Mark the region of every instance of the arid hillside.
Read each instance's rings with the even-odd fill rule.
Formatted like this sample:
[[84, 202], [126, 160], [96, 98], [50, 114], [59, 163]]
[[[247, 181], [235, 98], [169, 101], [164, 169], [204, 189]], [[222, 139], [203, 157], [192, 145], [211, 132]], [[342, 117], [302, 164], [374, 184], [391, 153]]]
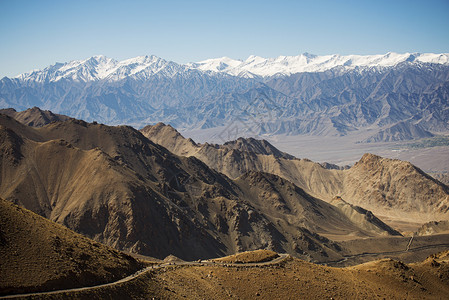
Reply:
[[325, 236], [373, 237], [398, 234], [395, 230], [372, 217], [367, 211], [354, 208], [342, 209], [311, 196], [290, 182], [275, 175], [258, 172], [245, 173], [234, 181], [211, 169], [195, 157], [176, 156], [163, 147], [152, 142], [135, 129], [125, 126], [114, 127], [72, 119], [62, 122], [54, 122], [40, 128], [26, 126], [5, 115], [0, 115], [0, 171], [0, 196], [96, 240], [116, 248], [159, 258], [172, 254], [183, 259], [193, 259], [223, 256], [241, 251], [265, 248], [288, 253], [308, 260], [319, 261], [341, 259], [341, 248]]
[[[236, 178], [249, 171], [261, 171], [278, 175], [292, 182], [311, 195], [329, 202], [338, 196], [348, 203], [360, 206], [391, 221], [398, 226], [402, 224], [395, 221], [405, 222], [412, 220], [417, 223], [424, 223], [430, 221], [449, 219], [449, 188], [445, 185], [426, 174], [408, 162], [383, 158], [369, 154], [364, 155], [356, 165], [346, 170], [326, 169], [321, 165], [306, 159], [298, 159], [279, 154], [270, 147], [271, 151], [245, 151], [249, 149], [258, 149], [261, 141], [238, 139], [240, 140], [222, 145], [198, 144], [190, 139], [186, 139], [169, 125], [158, 124], [153, 126], [147, 126], [140, 131], [151, 140], [158, 143], [177, 154], [197, 157], [213, 169], [220, 171], [232, 178]], [[229, 147], [229, 145], [240, 145], [245, 143], [246, 147]], [[255, 143], [254, 147], [247, 146], [248, 143]]]
[[417, 264], [407, 266], [399, 261], [386, 259], [354, 267], [339, 269], [315, 265], [294, 258], [279, 266], [257, 268], [249, 267], [200, 267], [178, 268], [155, 275], [154, 279], [160, 286], [156, 292], [161, 298], [172, 299], [193, 298], [202, 298], [227, 299], [231, 297], [242, 299], [346, 299], [402, 299], [406, 298], [417, 299], [444, 299], [449, 291], [449, 271], [447, 253]]
[[[105, 298], [112, 293], [119, 295], [128, 290], [127, 297], [133, 298], [178, 299], [227, 299], [231, 298], [242, 299], [446, 299], [449, 292], [449, 263], [447, 251], [430, 257], [420, 263], [408, 264], [396, 260], [384, 259], [348, 268], [335, 268], [313, 264], [294, 258], [289, 257], [276, 263], [271, 264], [262, 261], [276, 256], [262, 252], [250, 253], [225, 258], [212, 264], [198, 265], [172, 265], [150, 271], [126, 285], [95, 290], [61, 295], [60, 299], [67, 297], [88, 297]], [[237, 257], [242, 258], [239, 263], [234, 263]], [[249, 259], [249, 263], [242, 261]]]
[[407, 162], [396, 160], [383, 158], [372, 154], [365, 154], [351, 169], [344, 171], [344, 176], [342, 197], [357, 205], [361, 205], [381, 216], [388, 216], [389, 218], [403, 220], [412, 219], [416, 222], [420, 222], [445, 220], [449, 220], [449, 187], [426, 174], [418, 168]]
[[111, 282], [127, 276], [142, 268], [141, 264], [130, 256], [104, 245], [88, 239], [60, 225], [46, 219], [30, 211], [0, 198], [0, 295], [72, 288]]
[[[325, 169], [321, 165], [306, 159], [288, 158], [285, 156], [274, 155], [275, 151], [265, 152], [266, 153], [245, 151], [248, 147], [242, 148], [225, 145], [199, 144], [190, 139], [186, 139], [170, 125], [159, 124], [152, 126], [147, 126], [140, 130], [144, 135], [154, 142], [163, 146], [174, 153], [180, 155], [196, 157], [213, 169], [221, 172], [232, 178], [236, 178], [250, 171], [260, 171], [278, 175], [294, 183], [310, 194], [321, 199], [328, 201], [341, 194], [343, 177], [341, 173], [336, 170]], [[247, 139], [245, 143], [254, 142], [261, 143], [261, 141]], [[238, 145], [243, 143], [236, 142], [228, 144]], [[274, 148], [271, 144], [270, 148]]]
[[52, 122], [61, 121], [65, 121], [71, 119], [70, 117], [63, 115], [59, 114], [55, 114], [48, 110], [44, 111], [36, 107], [34, 107], [29, 109], [19, 112], [12, 108], [4, 109], [0, 109], [0, 114], [4, 114], [9, 116], [26, 125], [34, 127], [41, 127], [48, 124]]

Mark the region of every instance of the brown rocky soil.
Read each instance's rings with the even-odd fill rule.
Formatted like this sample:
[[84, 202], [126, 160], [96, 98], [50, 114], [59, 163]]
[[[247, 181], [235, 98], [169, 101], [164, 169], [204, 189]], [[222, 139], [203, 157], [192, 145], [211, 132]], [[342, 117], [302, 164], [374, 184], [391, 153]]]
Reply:
[[[156, 270], [140, 277], [131, 283], [134, 289], [129, 292], [128, 297], [136, 299], [146, 298], [163, 299], [227, 299], [231, 298], [240, 299], [446, 299], [449, 292], [449, 276], [448, 251], [444, 253], [434, 255], [422, 262], [414, 264], [406, 264], [400, 261], [389, 259], [385, 259], [347, 268], [335, 268], [316, 265], [294, 258], [289, 258], [285, 262], [270, 266], [251, 267], [247, 266], [224, 266], [220, 265], [208, 266], [172, 266]], [[127, 290], [126, 286], [104, 289], [88, 293], [69, 294], [64, 296], [101, 298], [107, 296], [110, 291], [120, 295], [120, 290]]]
[[[249, 171], [261, 171], [278, 175], [292, 182], [311, 195], [329, 202], [337, 196], [341, 196], [346, 202], [362, 207], [371, 211], [382, 220], [402, 231], [414, 231], [422, 224], [430, 221], [449, 220], [449, 187], [429, 176], [413, 165], [404, 161], [383, 158], [370, 154], [365, 154], [355, 166], [346, 170], [326, 169], [319, 164], [306, 159], [299, 159], [278, 155], [273, 149], [268, 152], [261, 151], [255, 152], [247, 151], [249, 140], [244, 143], [236, 141], [231, 143], [234, 147], [223, 145], [197, 144], [190, 139], [186, 139], [170, 126], [159, 124], [143, 128], [141, 132], [151, 140], [162, 145], [176, 154], [194, 156], [206, 163], [210, 167], [227, 175], [231, 178], [236, 178]], [[258, 140], [255, 146], [262, 142]], [[243, 144], [245, 147], [236, 147]]]
[[416, 235], [422, 236], [439, 234], [448, 233], [449, 233], [449, 221], [445, 220], [446, 221], [434, 221], [426, 223], [421, 226], [416, 233]]
[[131, 127], [123, 126], [113, 127], [71, 119], [64, 122], [54, 122], [40, 128], [26, 126], [5, 115], [0, 115], [0, 130], [2, 141], [0, 145], [0, 196], [98, 241], [119, 249], [161, 259], [171, 254], [186, 260], [192, 260], [223, 256], [243, 251], [265, 248], [280, 252], [286, 252], [304, 259], [318, 261], [338, 259], [341, 255], [338, 245], [321, 235], [349, 235], [353, 238], [395, 234], [394, 230], [379, 222], [375, 223], [365, 212], [353, 210], [351, 214], [310, 195], [290, 182], [275, 175], [258, 172], [249, 172], [233, 180], [209, 168], [196, 158], [176, 156], [164, 148], [153, 143]]
[[93, 241], [73, 232], [65, 227], [48, 220], [14, 204], [0, 198], [0, 295], [80, 287], [111, 282], [127, 276], [140, 269], [142, 265], [130, 256], [99, 243]]
[[280, 256], [276, 253], [277, 252], [266, 250], [257, 250], [253, 251], [248, 251], [221, 258], [216, 259], [213, 261], [228, 263], [257, 263], [261, 262], [270, 261]]

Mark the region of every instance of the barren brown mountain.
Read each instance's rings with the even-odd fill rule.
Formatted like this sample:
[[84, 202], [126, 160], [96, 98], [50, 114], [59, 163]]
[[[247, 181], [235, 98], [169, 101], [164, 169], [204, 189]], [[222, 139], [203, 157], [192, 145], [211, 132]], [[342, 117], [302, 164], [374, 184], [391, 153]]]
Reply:
[[70, 117], [63, 115], [57, 114], [51, 113], [53, 112], [47, 110], [43, 111], [37, 107], [35, 107], [19, 112], [12, 108], [4, 109], [0, 109], [0, 114], [4, 114], [12, 117], [23, 124], [34, 127], [41, 127], [48, 124], [52, 122], [61, 121], [65, 121], [71, 119]]
[[88, 239], [60, 225], [46, 219], [28, 210], [0, 198], [0, 295], [62, 289], [87, 286], [111, 282], [127, 276], [142, 268], [142, 265], [130, 256]]
[[21, 205], [87, 236], [116, 248], [160, 258], [173, 254], [183, 259], [194, 259], [220, 256], [246, 250], [266, 248], [316, 261], [335, 260], [342, 256], [339, 246], [323, 236], [336, 236], [371, 237], [398, 233], [363, 210], [353, 209], [341, 209], [311, 196], [290, 182], [275, 175], [257, 172], [244, 174], [234, 181], [222, 174], [208, 168], [204, 163], [193, 157], [188, 158], [174, 155], [163, 147], [153, 143], [131, 127], [123, 126], [113, 127], [71, 119], [64, 122], [55, 122], [40, 128], [26, 126], [5, 115], [0, 115], [1, 135], [0, 158], [1, 166], [0, 196]]
[[357, 205], [362, 205], [366, 208], [370, 209], [378, 215], [387, 217], [393, 220], [399, 220], [403, 221], [409, 219], [423, 223], [428, 221], [449, 220], [449, 188], [435, 179], [431, 177], [410, 163], [398, 160], [382, 158], [378, 156], [370, 154], [366, 154], [350, 169], [343, 172], [345, 176], [343, 181], [344, 189], [341, 196]]
[[[60, 224], [113, 247], [163, 259], [159, 266], [142, 273], [132, 280], [98, 288], [55, 294], [50, 298], [150, 298], [167, 299], [190, 298], [289, 299], [334, 298], [443, 299], [449, 294], [448, 251], [432, 256], [422, 262], [410, 264], [390, 259], [370, 261], [377, 258], [392, 257], [414, 262], [437, 250], [447, 249], [447, 221], [426, 223], [417, 233], [424, 236], [403, 237], [383, 220], [410, 228], [410, 216], [418, 224], [430, 219], [448, 219], [448, 188], [409, 163], [367, 154], [350, 170], [329, 169], [305, 159], [298, 159], [280, 151], [267, 142], [243, 138], [223, 145], [199, 144], [184, 138], [173, 128], [160, 124], [142, 130], [153, 142], [135, 129], [125, 126], [109, 126], [72, 119], [63, 121], [39, 119], [43, 122], [21, 120], [24, 124], [5, 114], [0, 114], [0, 196], [7, 200], [0, 200], [0, 289], [3, 294], [90, 285], [121, 279], [142, 266], [127, 255], [74, 233]], [[28, 111], [28, 120], [38, 120], [43, 111], [36, 108]], [[207, 262], [187, 263], [182, 261], [230, 256]], [[339, 266], [353, 266], [340, 268], [312, 264], [304, 260]], [[58, 223], [51, 222], [21, 207], [22, 206]], [[380, 219], [367, 208], [383, 214]], [[175, 155], [158, 143], [180, 155]], [[241, 251], [267, 249], [250, 252]]]
[[[271, 151], [250, 152], [246, 149], [257, 149], [261, 141], [257, 141], [240, 139], [236, 142], [223, 145], [197, 144], [190, 139], [186, 139], [170, 126], [160, 123], [153, 126], [147, 126], [140, 131], [155, 143], [158, 143], [177, 154], [196, 157], [212, 168], [220, 171], [232, 178], [236, 178], [249, 171], [261, 171], [278, 175], [292, 182], [311, 195], [329, 202], [338, 196], [348, 203], [357, 205], [370, 210], [392, 224], [404, 230], [408, 230], [410, 220], [416, 223], [411, 225], [415, 230], [424, 222], [449, 219], [449, 188], [445, 185], [429, 176], [416, 167], [407, 162], [383, 158], [370, 154], [366, 154], [351, 168], [347, 170], [327, 169], [320, 165], [305, 159], [299, 159], [279, 155], [270, 147]], [[243, 147], [230, 147], [226, 145], [246, 145]], [[255, 143], [255, 147], [248, 147], [248, 143]]]

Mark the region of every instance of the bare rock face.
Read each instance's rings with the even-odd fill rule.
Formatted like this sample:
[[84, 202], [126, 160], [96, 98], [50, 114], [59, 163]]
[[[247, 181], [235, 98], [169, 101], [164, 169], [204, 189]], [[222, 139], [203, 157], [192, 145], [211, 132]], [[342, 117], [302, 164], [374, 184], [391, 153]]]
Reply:
[[[195, 157], [176, 156], [163, 147], [152, 142], [135, 129], [125, 126], [112, 127], [73, 119], [62, 122], [54, 122], [40, 128], [26, 126], [4, 115], [0, 115], [0, 123], [3, 127], [2, 137], [5, 147], [0, 153], [1, 173], [0, 195], [10, 201], [14, 202], [96, 240], [117, 248], [164, 259], [169, 253], [186, 260], [221, 256], [241, 251], [265, 248], [280, 252], [287, 252], [306, 259], [319, 261], [341, 257], [339, 246], [322, 235], [355, 232], [357, 236], [378, 236], [380, 231], [357, 225], [332, 205], [311, 196], [303, 189], [276, 175], [259, 172], [246, 172], [235, 181], [211, 169]], [[241, 153], [252, 153], [224, 149], [231, 156]], [[320, 166], [304, 161], [321, 171], [328, 171]], [[260, 155], [277, 159], [273, 155]], [[196, 146], [191, 140], [185, 143]]]
[[346, 171], [344, 182], [344, 191], [343, 196], [352, 203], [366, 208], [384, 212], [413, 215], [419, 219], [416, 220], [447, 218], [449, 210], [449, 188], [423, 172], [418, 168], [407, 162], [396, 160], [383, 158], [372, 154], [365, 154], [352, 168]]
[[[448, 202], [449, 193], [447, 186], [438, 181], [433, 179], [419, 169], [407, 162], [382, 158], [371, 154], [364, 155], [358, 163], [351, 168], [338, 168], [324, 164], [318, 164], [306, 159], [289, 159], [261, 153], [257, 154], [253, 152], [234, 148], [230, 149], [224, 145], [199, 145], [191, 141], [189, 147], [185, 147], [186, 139], [172, 129], [162, 131], [160, 126], [158, 131], [144, 132], [147, 137], [155, 142], [160, 144], [177, 153], [187, 152], [206, 163], [210, 167], [227, 175], [232, 178], [236, 178], [250, 171], [258, 171], [275, 174], [292, 182], [309, 194], [329, 202], [336, 196], [341, 196], [350, 204], [371, 210], [374, 215], [391, 216], [398, 220], [424, 222], [449, 219]], [[229, 144], [234, 145], [240, 143], [236, 141]], [[166, 134], [172, 138], [165, 138]]]
[[281, 151], [276, 148], [267, 141], [265, 140], [257, 140], [253, 138], [241, 138], [241, 137], [234, 141], [225, 142], [220, 148], [226, 148], [230, 150], [238, 150], [242, 152], [251, 152], [257, 154], [267, 155], [271, 155], [277, 158], [294, 159], [294, 156]]
[[401, 235], [398, 231], [392, 228], [384, 223], [379, 219], [371, 212], [359, 206], [356, 206], [348, 203], [340, 197], [336, 196], [330, 203], [341, 210], [351, 221], [358, 225], [362, 228], [366, 228], [368, 230], [374, 231], [378, 230], [379, 234], [392, 235]]
[[[211, 168], [224, 174], [234, 179], [250, 171], [258, 171], [268, 173], [275, 174], [293, 182], [295, 184], [303, 189], [308, 193], [318, 198], [330, 201], [335, 195], [341, 194], [342, 186], [342, 173], [335, 170], [329, 170], [319, 164], [306, 159], [289, 158], [282, 154], [276, 156], [272, 153], [284, 153], [278, 150], [271, 150], [265, 154], [260, 151], [257, 153], [240, 149], [230, 145], [235, 145], [242, 144], [244, 139], [240, 141], [230, 142], [225, 145], [197, 144], [192, 141], [188, 143], [185, 138], [170, 126], [163, 126], [159, 124], [154, 126], [148, 126], [141, 130], [144, 135], [152, 141], [165, 147], [176, 154], [194, 156], [204, 162]], [[250, 148], [255, 148], [263, 142], [252, 139], [246, 139], [246, 145], [250, 142], [254, 145]]]

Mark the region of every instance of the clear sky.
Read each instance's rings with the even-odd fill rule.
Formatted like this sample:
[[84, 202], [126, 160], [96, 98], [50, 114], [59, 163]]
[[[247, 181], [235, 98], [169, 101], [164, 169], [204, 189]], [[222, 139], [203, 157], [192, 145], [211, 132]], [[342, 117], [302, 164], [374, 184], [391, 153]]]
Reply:
[[431, 52], [436, 53], [449, 52], [449, 0], [360, 0], [256, 1], [200, 1], [194, 0], [166, 1], [42, 0], [0, 0], [0, 77], [7, 76], [11, 77], [30, 70], [43, 68], [54, 63], [86, 58], [100, 54], [120, 60], [141, 55], [154, 55], [180, 63], [184, 63], [225, 56], [237, 59], [245, 59], [252, 54], [267, 57], [276, 57], [280, 55], [297, 55], [307, 52], [319, 55], [330, 54], [383, 54], [389, 52]]

